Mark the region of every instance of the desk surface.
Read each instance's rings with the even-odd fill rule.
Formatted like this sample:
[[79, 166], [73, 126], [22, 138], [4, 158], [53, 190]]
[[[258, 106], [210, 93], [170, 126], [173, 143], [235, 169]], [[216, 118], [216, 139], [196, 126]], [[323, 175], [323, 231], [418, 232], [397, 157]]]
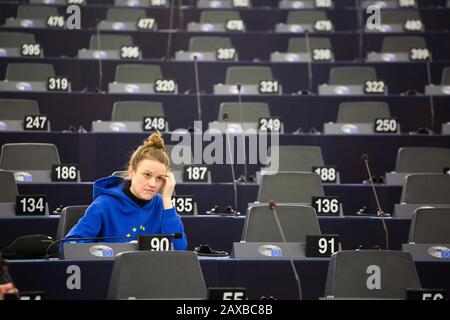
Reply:
[[[240, 242], [244, 223], [244, 217], [205, 216], [182, 216], [190, 251], [202, 244], [209, 244], [214, 249], [230, 252], [233, 242]], [[376, 217], [319, 217], [319, 224], [323, 234], [339, 234], [343, 249], [356, 249], [361, 245], [368, 249], [375, 245], [385, 248], [385, 235], [380, 219]], [[29, 234], [47, 234], [55, 237], [59, 218], [50, 216], [48, 217], [24, 217], [0, 218], [0, 248], [5, 247], [19, 236]], [[410, 220], [391, 218], [385, 219], [389, 232], [389, 248], [393, 250], [401, 250], [402, 243], [406, 243], [408, 239]]]

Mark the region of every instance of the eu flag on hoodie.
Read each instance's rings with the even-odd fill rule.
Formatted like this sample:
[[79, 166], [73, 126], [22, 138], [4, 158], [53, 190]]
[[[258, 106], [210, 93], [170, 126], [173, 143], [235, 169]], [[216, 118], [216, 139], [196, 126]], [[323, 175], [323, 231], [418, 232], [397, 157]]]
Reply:
[[163, 204], [161, 195], [157, 194], [147, 203], [142, 207], [137, 204], [124, 193], [123, 188], [125, 182], [123, 178], [111, 176], [98, 180], [94, 183], [93, 194], [94, 200], [87, 210], [85, 214], [66, 236], [66, 239], [71, 238], [83, 238], [124, 236], [124, 239], [112, 239], [107, 242], [126, 242], [137, 239], [136, 237], [141, 234], [162, 234], [183, 233], [182, 239], [173, 239], [174, 250], [187, 250], [187, 242], [182, 221], [175, 208], [165, 210]]

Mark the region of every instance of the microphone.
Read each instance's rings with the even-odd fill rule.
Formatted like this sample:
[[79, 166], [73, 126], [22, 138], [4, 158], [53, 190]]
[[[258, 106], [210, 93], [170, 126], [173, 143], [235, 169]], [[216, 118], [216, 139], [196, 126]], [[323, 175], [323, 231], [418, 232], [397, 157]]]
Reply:
[[388, 230], [386, 224], [384, 220], [384, 216], [385, 214], [381, 208], [379, 200], [373, 181], [371, 172], [368, 164], [369, 160], [369, 158], [367, 154], [363, 154], [362, 153], [361, 158], [363, 161], [368, 174], [372, 189], [376, 201], [377, 207], [377, 215], [381, 217], [382, 224], [385, 234], [385, 235], [386, 250], [389, 250], [389, 237]]
[[170, 10], [169, 19], [168, 38], [166, 50], [166, 60], [169, 60], [172, 43], [172, 34], [174, 10], [174, 1], [176, 0], [169, 0], [170, 2]]
[[[0, 257], [0, 284], [3, 284], [10, 283], [15, 287], [16, 287], [13, 280], [9, 273], [8, 268], [7, 262], [4, 259]], [[17, 289], [13, 291], [17, 299], [20, 300], [20, 295]]]
[[[432, 94], [429, 95], [430, 111], [430, 132], [432, 133], [434, 129], [435, 121], [435, 113], [434, 102], [434, 98]], [[431, 77], [431, 73], [430, 62], [432, 58], [431, 55], [431, 51], [429, 59], [428, 58], [426, 62], [427, 72], [427, 80], [429, 85], [432, 85]]]
[[312, 92], [312, 83], [313, 79], [312, 70], [312, 55], [310, 42], [309, 33], [309, 32], [306, 28], [305, 33], [305, 37], [306, 47], [307, 51], [310, 56], [310, 59], [308, 59], [307, 68], [308, 66], [308, 88], [309, 92]]
[[358, 36], [359, 34], [358, 43], [358, 60], [359, 62], [363, 62], [363, 56], [362, 58], [363, 52], [363, 21], [362, 17], [363, 15], [362, 8], [360, 0], [355, 0], [355, 7], [357, 16], [358, 30]]
[[[245, 135], [242, 135], [243, 142], [243, 146], [244, 166], [244, 175], [241, 175], [239, 179], [240, 182], [248, 182], [247, 167], [246, 149], [245, 146]], [[238, 93], [238, 102], [240, 114], [241, 121], [242, 125], [242, 129], [245, 129], [243, 128], [244, 120], [242, 104], [242, 100], [241, 91], [242, 87], [240, 83], [237, 83], [236, 86]]]
[[196, 89], [197, 109], [197, 113], [198, 121], [201, 121], [202, 119], [202, 113], [200, 97], [199, 80], [198, 65], [197, 58], [198, 60], [197, 55], [195, 55], [193, 56], [194, 66], [194, 73]]
[[[102, 58], [100, 53], [98, 60], [98, 92], [102, 92], [103, 73], [102, 64]], [[98, 51], [101, 51], [100, 31], [99, 26], [99, 19], [97, 19], [96, 31], [97, 39], [97, 47]]]
[[274, 200], [270, 200], [268, 204], [270, 210], [273, 212], [278, 228], [284, 244], [286, 245], [288, 256], [291, 266], [297, 285], [298, 289], [299, 299], [300, 300], [302, 296], [299, 276], [296, 270], [290, 251], [287, 241], [278, 217], [277, 210], [276, 211], [277, 206], [276, 202]]
[[[111, 236], [109, 237], [86, 237], [70, 238], [66, 238], [60, 239], [56, 241], [49, 245], [46, 251], [45, 259], [49, 259], [49, 253], [50, 249], [54, 247], [56, 245], [63, 242], [78, 241], [92, 241], [103, 240], [124, 239], [136, 239], [139, 237], [137, 236], [129, 236], [131, 237], [123, 236]], [[183, 236], [183, 234], [178, 232], [177, 233], [167, 234], [163, 234], [163, 236], [170, 238], [177, 239], [181, 239]], [[59, 249], [58, 252], [59, 254]]]
[[224, 121], [226, 125], [225, 137], [227, 145], [226, 147], [228, 151], [228, 155], [230, 159], [231, 172], [232, 176], [233, 185], [234, 193], [234, 201], [235, 207], [234, 207], [237, 213], [237, 188], [236, 177], [234, 169], [234, 158], [231, 152], [229, 139], [228, 134], [228, 125], [229, 117], [227, 113], [223, 113], [222, 118]]

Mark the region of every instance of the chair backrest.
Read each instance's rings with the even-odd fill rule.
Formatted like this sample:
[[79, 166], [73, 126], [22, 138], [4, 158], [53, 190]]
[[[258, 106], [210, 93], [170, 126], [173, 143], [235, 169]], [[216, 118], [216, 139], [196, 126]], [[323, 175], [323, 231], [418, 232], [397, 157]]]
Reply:
[[411, 49], [418, 48], [428, 48], [424, 37], [410, 36], [388, 36], [383, 39], [382, 45], [381, 52], [386, 53], [398, 52], [402, 52], [409, 53]]
[[273, 80], [272, 72], [270, 67], [250, 66], [237, 66], [233, 67], [229, 67], [227, 68], [225, 84], [235, 84], [239, 83], [244, 84], [258, 84], [262, 80]]
[[238, 11], [220, 10], [207, 10], [201, 12], [200, 21], [202, 23], [225, 23], [229, 20], [237, 20], [241, 19], [240, 15]]
[[325, 296], [356, 298], [381, 298], [406, 299], [406, 288], [420, 288], [421, 286], [414, 262], [409, 252], [374, 250], [355, 250], [353, 251], [341, 251], [337, 252], [331, 256], [329, 264], [325, 292]]
[[412, 174], [406, 176], [405, 183], [402, 190], [401, 201], [403, 203], [432, 204], [450, 204], [450, 175], [444, 174]]
[[329, 20], [325, 11], [317, 10], [299, 10], [297, 11], [289, 11], [287, 15], [286, 23], [289, 24], [313, 24], [318, 20]]
[[162, 74], [161, 69], [159, 65], [154, 65], [132, 64], [121, 64], [116, 67], [115, 77], [115, 81], [121, 83], [152, 83], [158, 79], [162, 79]]
[[330, 72], [329, 85], [363, 85], [367, 81], [373, 81], [377, 80], [377, 76], [375, 68], [371, 67], [363, 67], [358, 66], [354, 67], [333, 67]]
[[[307, 52], [307, 45], [306, 40], [303, 36], [302, 38], [292, 38], [289, 40], [287, 52], [294, 53], [303, 52]], [[310, 45], [310, 52], [311, 52], [316, 49], [328, 49], [332, 50], [332, 46], [329, 38], [313, 37], [311, 37], [309, 47]]]
[[16, 183], [13, 172], [9, 171], [0, 170], [0, 201], [1, 203], [6, 202], [12, 203], [12, 202], [16, 203], [16, 198], [18, 194], [17, 184]]
[[78, 222], [83, 216], [85, 212], [89, 205], [78, 205], [76, 206], [69, 206], [62, 209], [57, 229], [56, 240], [63, 239], [68, 233]]
[[146, 16], [146, 10], [144, 9], [132, 8], [109, 8], [107, 12], [106, 19], [106, 21], [121, 22], [137, 22], [141, 18], [145, 18]]
[[373, 123], [376, 118], [391, 118], [389, 106], [386, 102], [373, 101], [360, 101], [358, 102], [342, 102], [339, 106], [337, 118], [337, 123]]
[[133, 38], [129, 35], [120, 35], [102, 34], [100, 35], [92, 35], [90, 39], [89, 48], [91, 50], [120, 50], [124, 46], [133, 46]]
[[26, 115], [39, 115], [39, 109], [37, 101], [33, 100], [11, 99], [0, 99], [0, 120], [23, 120]]
[[273, 200], [279, 203], [305, 203], [310, 204], [313, 196], [323, 196], [324, 194], [322, 183], [318, 174], [314, 173], [296, 172], [277, 172], [279, 173], [268, 175], [262, 175], [261, 183], [259, 187], [257, 201], [262, 202], [268, 202]]
[[48, 78], [55, 76], [54, 68], [52, 64], [38, 63], [8, 63], [5, 79], [12, 81], [43, 81], [47, 82]]
[[108, 294], [108, 299], [126, 299], [130, 298], [143, 299], [207, 299], [207, 290], [200, 265], [197, 256], [194, 252], [184, 251], [140, 251], [138, 252], [126, 252], [116, 257], [113, 267]]
[[399, 172], [422, 173], [443, 173], [443, 168], [450, 168], [450, 148], [418, 147], [403, 147], [398, 150], [395, 171]]
[[445, 67], [442, 72], [441, 85], [450, 85], [450, 67]]
[[418, 11], [413, 9], [403, 9], [401, 10], [382, 10], [381, 13], [381, 18], [382, 24], [388, 24], [386, 25], [397, 24], [403, 24], [405, 21], [410, 20], [422, 20]]
[[17, 11], [17, 15], [16, 17], [21, 19], [38, 20], [45, 20], [50, 16], [59, 16], [58, 11], [56, 6], [41, 5], [19, 5]]
[[312, 172], [312, 167], [317, 166], [323, 166], [324, 164], [321, 148], [317, 146], [284, 145], [282, 146], [274, 147], [270, 147], [268, 151], [270, 158], [274, 152], [279, 155], [279, 171], [295, 171]]
[[270, 113], [268, 104], [263, 102], [242, 102], [240, 107], [240, 104], [236, 102], [225, 102], [220, 104], [220, 108], [218, 118], [219, 121], [222, 121], [224, 112], [228, 114], [228, 118], [230, 122], [236, 121], [251, 122], [258, 122], [259, 118], [265, 118], [270, 117]]
[[22, 44], [27, 43], [36, 43], [35, 39], [34, 34], [30, 33], [20, 32], [0, 32], [0, 47], [3, 48], [17, 48], [21, 47]]
[[139, 101], [121, 101], [114, 103], [111, 120], [114, 121], [142, 121], [144, 116], [165, 116], [164, 110], [161, 102]]
[[57, 148], [54, 144], [40, 143], [7, 143], [2, 146], [0, 158], [0, 169], [9, 170], [51, 170], [51, 164], [60, 164], [60, 157]]
[[418, 208], [413, 215], [409, 233], [408, 242], [438, 244], [450, 244], [450, 208]]
[[[322, 234], [320, 228], [315, 210], [311, 206], [297, 205], [281, 205], [276, 208], [277, 214], [287, 242], [306, 242], [306, 234], [318, 235]], [[274, 214], [267, 204], [260, 206], [254, 206], [249, 208], [247, 213], [242, 235], [242, 240], [249, 242], [282, 242], [283, 240], [274, 216]]]
[[218, 50], [216, 49], [223, 48], [228, 48], [233, 47], [230, 37], [191, 37], [189, 44], [189, 51], [196, 52], [214, 52]]

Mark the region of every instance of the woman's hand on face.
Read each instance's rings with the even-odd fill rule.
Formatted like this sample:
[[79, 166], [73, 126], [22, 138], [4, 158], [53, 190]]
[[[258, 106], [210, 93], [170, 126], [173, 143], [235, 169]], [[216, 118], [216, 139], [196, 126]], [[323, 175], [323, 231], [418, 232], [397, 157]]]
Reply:
[[[176, 184], [176, 182], [173, 173], [169, 171], [168, 170], [164, 178], [165, 180], [162, 187], [162, 196], [164, 203], [164, 208], [167, 209], [172, 208], [172, 200], [171, 202], [172, 197]], [[169, 205], [170, 202], [170, 207]]]

